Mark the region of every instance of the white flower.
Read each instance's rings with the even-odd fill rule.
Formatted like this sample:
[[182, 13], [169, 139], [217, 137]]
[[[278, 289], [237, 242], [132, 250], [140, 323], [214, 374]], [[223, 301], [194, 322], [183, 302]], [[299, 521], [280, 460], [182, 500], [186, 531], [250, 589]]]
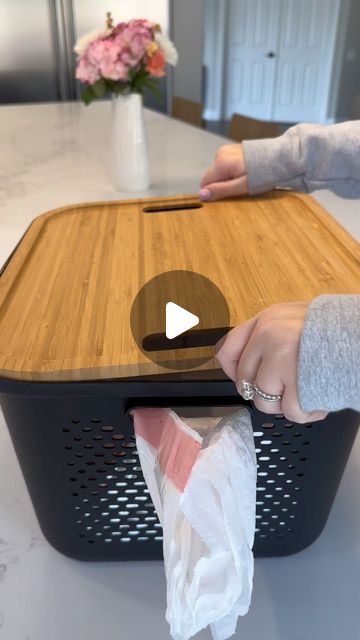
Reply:
[[176, 49], [171, 41], [161, 32], [157, 32], [155, 35], [155, 40], [158, 45], [164, 54], [166, 62], [176, 67], [178, 60], [178, 54]]
[[112, 29], [97, 28], [92, 31], [84, 35], [78, 39], [74, 48], [75, 53], [80, 56], [84, 54], [89, 45], [94, 41], [99, 38], [105, 38], [111, 33]]

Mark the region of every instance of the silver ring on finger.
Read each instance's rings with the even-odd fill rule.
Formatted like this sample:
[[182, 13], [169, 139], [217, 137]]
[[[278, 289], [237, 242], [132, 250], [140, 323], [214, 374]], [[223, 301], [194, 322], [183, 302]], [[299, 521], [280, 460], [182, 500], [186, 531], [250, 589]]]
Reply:
[[255, 380], [252, 384], [254, 394], [256, 394], [263, 400], [269, 402], [277, 402], [281, 401], [282, 397], [282, 394], [271, 394], [267, 393], [262, 390], [257, 386], [256, 382]]
[[254, 385], [251, 383], [245, 380], [241, 380], [240, 383], [240, 387], [239, 392], [241, 396], [242, 396], [244, 400], [252, 400], [254, 396], [255, 392]]

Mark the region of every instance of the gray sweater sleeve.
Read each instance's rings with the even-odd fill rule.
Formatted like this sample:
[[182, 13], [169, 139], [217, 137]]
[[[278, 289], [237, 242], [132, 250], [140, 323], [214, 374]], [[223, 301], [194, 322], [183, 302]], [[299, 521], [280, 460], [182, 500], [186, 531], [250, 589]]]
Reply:
[[335, 411], [345, 408], [352, 408], [360, 411], [360, 295], [323, 295], [318, 297], [310, 304], [305, 321], [300, 344], [298, 378], [298, 388], [300, 403], [304, 411], [309, 412], [315, 410]]
[[[278, 138], [254, 141], [244, 141], [243, 145], [250, 194], [263, 192], [276, 186], [287, 187], [307, 192], [317, 189], [327, 188], [344, 197], [360, 197], [360, 120], [326, 127], [318, 125], [297, 125]], [[334, 411], [349, 407], [360, 411], [360, 295], [323, 295], [314, 299], [309, 307], [302, 334], [299, 353], [298, 388], [300, 403], [304, 411], [323, 410]]]
[[242, 143], [249, 184], [249, 193], [254, 194], [264, 192], [277, 186], [290, 188], [305, 192], [321, 189], [329, 189], [344, 197], [360, 198], [360, 120], [327, 126], [307, 124], [296, 125], [277, 138], [262, 140], [246, 140]]

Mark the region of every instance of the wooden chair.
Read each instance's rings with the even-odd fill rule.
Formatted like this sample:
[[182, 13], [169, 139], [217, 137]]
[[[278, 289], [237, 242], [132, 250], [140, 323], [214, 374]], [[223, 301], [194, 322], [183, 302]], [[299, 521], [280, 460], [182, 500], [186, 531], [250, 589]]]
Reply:
[[232, 117], [229, 127], [228, 133], [228, 137], [238, 142], [241, 142], [246, 139], [271, 138], [281, 135], [282, 131], [278, 124], [271, 122], [262, 121], [243, 116], [235, 113]]
[[178, 97], [173, 97], [172, 103], [171, 116], [175, 118], [196, 126], [201, 127], [203, 126], [203, 122], [202, 118], [203, 108], [202, 104]]

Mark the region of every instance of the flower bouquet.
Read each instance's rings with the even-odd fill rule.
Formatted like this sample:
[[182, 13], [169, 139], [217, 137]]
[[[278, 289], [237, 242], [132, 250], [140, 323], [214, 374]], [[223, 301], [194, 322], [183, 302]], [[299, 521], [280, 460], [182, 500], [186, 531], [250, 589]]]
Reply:
[[95, 98], [104, 98], [109, 92], [118, 95], [127, 95], [131, 93], [142, 93], [146, 86], [156, 94], [158, 90], [155, 78], [159, 78], [165, 75], [166, 62], [172, 65], [177, 65], [177, 52], [171, 41], [163, 34], [159, 25], [143, 19], [135, 19], [126, 23], [122, 22], [114, 26], [111, 14], [107, 13], [106, 29], [97, 29], [81, 37], [76, 44], [74, 49], [77, 55], [76, 78], [85, 85], [81, 95], [85, 104], [90, 104]]
[[115, 25], [109, 12], [105, 28], [95, 30], [79, 39], [74, 49], [77, 55], [76, 78], [83, 84], [82, 99], [87, 106], [94, 100], [113, 94], [113, 169], [117, 189], [129, 191], [140, 191], [146, 189], [149, 182], [147, 153], [142, 104], [142, 95], [145, 88], [149, 88], [155, 95], [159, 95], [157, 80], [166, 74], [166, 64], [176, 65], [178, 56], [175, 48], [171, 41], [163, 34], [159, 25], [144, 19], [136, 19]]

